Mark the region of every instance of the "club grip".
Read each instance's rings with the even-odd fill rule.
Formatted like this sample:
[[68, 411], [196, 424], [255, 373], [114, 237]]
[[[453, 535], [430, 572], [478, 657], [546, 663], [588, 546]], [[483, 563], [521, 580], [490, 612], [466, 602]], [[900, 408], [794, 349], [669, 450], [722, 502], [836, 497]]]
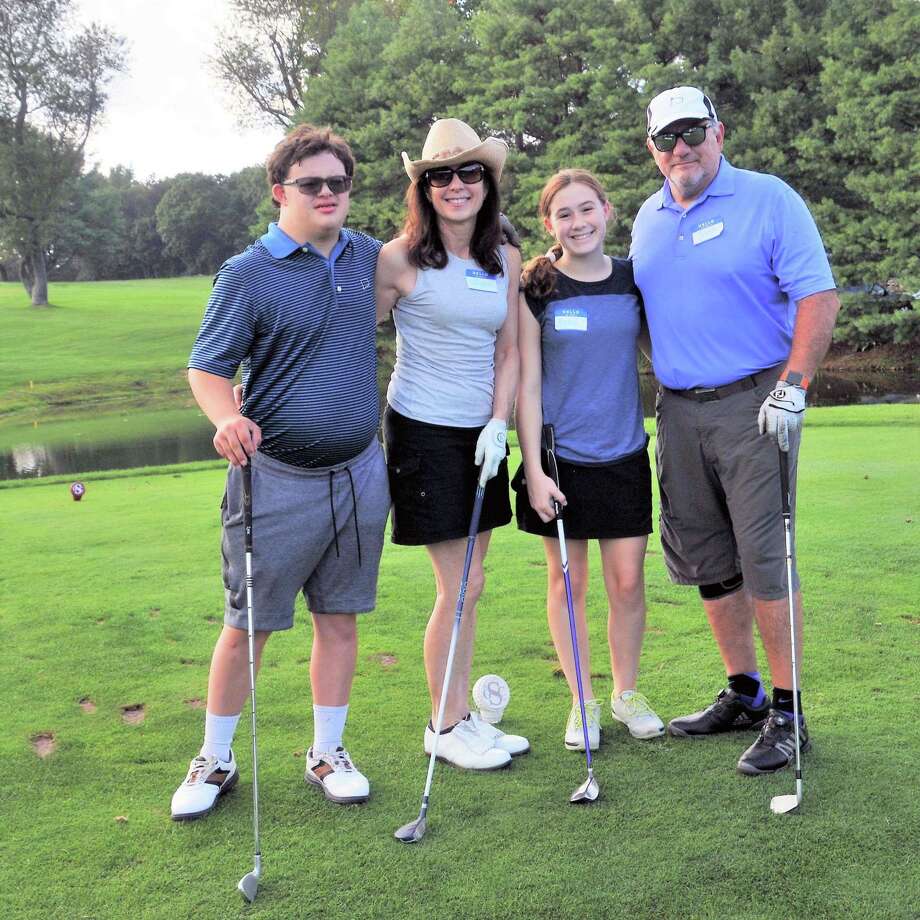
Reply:
[[246, 465], [241, 467], [243, 494], [243, 507], [245, 552], [252, 552], [252, 476], [251, 472], [252, 458], [250, 457]]
[[785, 516], [790, 514], [790, 498], [789, 481], [788, 452], [779, 449], [779, 467], [782, 503], [782, 513]]

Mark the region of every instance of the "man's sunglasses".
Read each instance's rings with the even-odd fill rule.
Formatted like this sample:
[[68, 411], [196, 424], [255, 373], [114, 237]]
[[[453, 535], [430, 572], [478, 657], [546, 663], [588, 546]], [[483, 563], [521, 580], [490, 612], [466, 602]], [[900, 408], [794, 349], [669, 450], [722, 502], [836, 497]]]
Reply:
[[661, 132], [651, 138], [656, 149], [660, 152], [669, 152], [674, 149], [679, 138], [683, 140], [687, 146], [692, 147], [698, 146], [704, 142], [707, 128], [712, 127], [709, 123], [702, 125], [696, 125], [679, 132]]
[[452, 182], [454, 175], [458, 176], [464, 184], [471, 185], [482, 182], [485, 174], [485, 167], [478, 163], [462, 164], [458, 168], [446, 167], [438, 167], [427, 170], [424, 176], [429, 186], [439, 188], [448, 186]]
[[327, 186], [332, 194], [338, 195], [351, 189], [353, 180], [351, 176], [331, 176], [327, 177], [302, 177], [292, 180], [279, 183], [284, 186], [295, 186], [303, 195], [316, 196], [321, 192], [323, 185]]

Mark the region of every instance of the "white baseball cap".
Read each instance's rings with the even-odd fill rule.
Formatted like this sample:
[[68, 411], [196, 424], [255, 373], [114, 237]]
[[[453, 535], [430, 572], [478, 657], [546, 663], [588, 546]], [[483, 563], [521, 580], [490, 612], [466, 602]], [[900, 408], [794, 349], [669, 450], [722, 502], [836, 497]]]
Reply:
[[672, 123], [686, 119], [706, 119], [717, 120], [716, 111], [710, 99], [697, 88], [689, 86], [679, 86], [664, 91], [653, 98], [647, 108], [648, 136], [656, 135]]

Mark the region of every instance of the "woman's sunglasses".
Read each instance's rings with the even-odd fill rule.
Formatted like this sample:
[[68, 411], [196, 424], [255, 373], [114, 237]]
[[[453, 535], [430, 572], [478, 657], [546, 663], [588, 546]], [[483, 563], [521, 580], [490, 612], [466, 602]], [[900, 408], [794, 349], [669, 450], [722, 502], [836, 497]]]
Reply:
[[678, 138], [682, 138], [687, 146], [694, 147], [702, 144], [705, 139], [706, 131], [712, 125], [696, 125], [679, 132], [662, 132], [652, 137], [652, 141], [656, 149], [660, 152], [670, 152], [675, 148]]
[[485, 167], [478, 163], [469, 163], [455, 168], [449, 167], [438, 167], [427, 170], [423, 177], [429, 186], [439, 188], [448, 186], [452, 182], [454, 175], [458, 176], [464, 184], [471, 185], [482, 182], [485, 174]]

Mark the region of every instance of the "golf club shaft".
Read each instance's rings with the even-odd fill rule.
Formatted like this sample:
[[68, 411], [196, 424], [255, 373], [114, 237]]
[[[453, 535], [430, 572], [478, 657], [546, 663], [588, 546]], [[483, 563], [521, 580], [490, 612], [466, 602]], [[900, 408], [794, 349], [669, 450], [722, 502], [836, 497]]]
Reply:
[[797, 799], [801, 801], [803, 790], [800, 747], [799, 705], [798, 701], [799, 693], [797, 667], [794, 596], [793, 589], [793, 561], [790, 489], [788, 461], [788, 453], [779, 448], [779, 459], [786, 558], [787, 592], [790, 628], [792, 683], [796, 764], [795, 769], [796, 791]]
[[251, 703], [252, 766], [253, 774], [253, 821], [256, 871], [261, 872], [261, 856], [259, 832], [258, 763], [257, 752], [255, 666], [253, 614], [252, 554], [252, 534], [253, 530], [251, 456], [246, 465], [242, 467], [245, 553], [247, 604], [248, 649]]
[[574, 605], [568, 563], [567, 550], [560, 505], [554, 501], [560, 554], [565, 590], [570, 633], [573, 652], [578, 697], [581, 716], [586, 755], [586, 760], [589, 776], [593, 775], [593, 771], [589, 733], [587, 722], [578, 643], [577, 627], [574, 611]]
[[453, 664], [465, 599], [466, 590], [472, 561], [484, 497], [486, 479], [484, 470], [480, 475], [475, 495], [468, 536], [465, 560], [458, 595], [447, 660], [441, 690], [431, 752], [419, 819], [425, 818], [427, 811], [437, 752], [452, 672]]

